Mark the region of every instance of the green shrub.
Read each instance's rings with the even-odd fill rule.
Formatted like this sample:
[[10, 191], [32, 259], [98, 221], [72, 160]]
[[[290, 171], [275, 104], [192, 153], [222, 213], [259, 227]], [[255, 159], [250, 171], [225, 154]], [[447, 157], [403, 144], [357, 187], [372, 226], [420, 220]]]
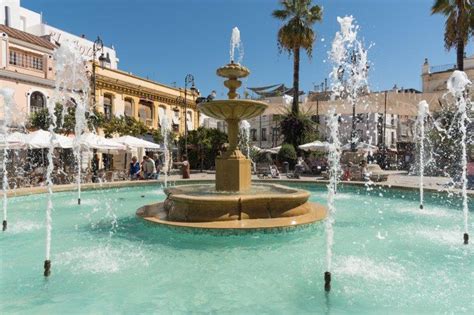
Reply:
[[281, 148], [277, 155], [278, 161], [281, 163], [285, 162], [285, 161], [289, 163], [290, 167], [293, 168], [296, 162], [297, 158], [296, 150], [292, 144], [285, 143], [283, 144], [282, 144]]

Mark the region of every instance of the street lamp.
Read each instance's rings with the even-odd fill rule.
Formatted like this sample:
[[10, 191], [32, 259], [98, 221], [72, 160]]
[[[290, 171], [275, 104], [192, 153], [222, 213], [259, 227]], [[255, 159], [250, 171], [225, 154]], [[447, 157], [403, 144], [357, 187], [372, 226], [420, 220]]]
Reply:
[[187, 110], [187, 89], [189, 84], [191, 84], [190, 91], [194, 94], [195, 89], [196, 91], [194, 80], [194, 76], [191, 74], [187, 74], [185, 78], [185, 82], [184, 101], [185, 121], [185, 153], [187, 157], [188, 155], [187, 140], [188, 132], [188, 128], [187, 121], [188, 117]]
[[[93, 49], [92, 70], [92, 79], [93, 87], [92, 91], [93, 99], [93, 106], [95, 109], [96, 103], [96, 72], [95, 70], [96, 66], [95, 62], [96, 56], [98, 51], [103, 51], [103, 42], [99, 36], [98, 36], [96, 40], [94, 41], [93, 45]], [[103, 52], [99, 58], [100, 62], [104, 59]]]

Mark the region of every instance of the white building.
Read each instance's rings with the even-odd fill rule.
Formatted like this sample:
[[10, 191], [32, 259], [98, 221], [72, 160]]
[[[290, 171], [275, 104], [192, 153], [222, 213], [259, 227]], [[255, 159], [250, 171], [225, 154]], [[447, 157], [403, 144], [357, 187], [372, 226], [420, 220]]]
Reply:
[[[42, 14], [21, 7], [20, 0], [2, 0], [0, 3], [0, 23], [15, 29], [41, 37], [47, 37], [53, 44], [59, 44], [65, 41], [73, 42], [78, 44], [82, 53], [86, 58], [88, 60], [92, 60], [94, 40], [89, 40], [81, 36], [77, 36], [44, 23]], [[117, 69], [119, 60], [114, 48], [104, 46], [102, 52], [97, 52], [95, 57], [97, 61], [100, 56], [103, 53], [106, 58], [110, 59], [110, 69]]]

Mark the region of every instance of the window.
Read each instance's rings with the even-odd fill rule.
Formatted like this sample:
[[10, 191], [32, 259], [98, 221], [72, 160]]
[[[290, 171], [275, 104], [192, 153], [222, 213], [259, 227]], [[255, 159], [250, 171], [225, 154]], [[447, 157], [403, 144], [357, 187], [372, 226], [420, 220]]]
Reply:
[[139, 120], [146, 124], [147, 126], [151, 127], [153, 122], [152, 109], [153, 104], [149, 101], [141, 100], [139, 103], [139, 113], [138, 111]]
[[124, 102], [124, 115], [128, 117], [133, 117], [133, 100], [128, 98], [126, 98]]
[[193, 121], [193, 113], [192, 111], [188, 111], [187, 114], [187, 128], [188, 130], [192, 130], [194, 129], [193, 126], [194, 126]]
[[250, 132], [251, 141], [257, 141], [257, 130], [255, 129], [251, 129]]
[[40, 92], [36, 91], [32, 93], [30, 97], [30, 111], [31, 113], [35, 113], [45, 108], [46, 106], [46, 99], [44, 95]]
[[365, 115], [360, 113], [356, 115], [356, 123], [363, 123], [364, 121], [364, 117]]
[[43, 57], [40, 55], [31, 54], [23, 51], [12, 49], [10, 49], [9, 54], [9, 64], [25, 68], [33, 69], [42, 71], [43, 69]]
[[112, 96], [110, 95], [104, 95], [104, 99], [103, 104], [104, 115], [106, 119], [111, 119], [112, 115]]
[[391, 145], [394, 145], [395, 143], [395, 132], [391, 132]]
[[167, 115], [167, 111], [166, 107], [162, 106], [159, 106], [158, 109], [158, 116], [160, 128], [168, 128], [170, 127], [170, 123], [168, 118]]
[[261, 131], [261, 140], [263, 141], [267, 141], [267, 139], [266, 128], [262, 128]]

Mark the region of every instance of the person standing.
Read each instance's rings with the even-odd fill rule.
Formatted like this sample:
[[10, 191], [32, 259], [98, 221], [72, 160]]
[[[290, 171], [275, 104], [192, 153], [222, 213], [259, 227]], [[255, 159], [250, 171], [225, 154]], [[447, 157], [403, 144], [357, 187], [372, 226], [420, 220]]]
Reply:
[[100, 161], [97, 153], [95, 151], [91, 162], [92, 174], [92, 181], [93, 183], [97, 183], [98, 181], [99, 163]]
[[177, 165], [181, 166], [182, 174], [182, 178], [185, 179], [189, 179], [190, 177], [190, 165], [186, 155], [183, 155], [181, 159], [183, 161], [174, 163], [176, 165]]

